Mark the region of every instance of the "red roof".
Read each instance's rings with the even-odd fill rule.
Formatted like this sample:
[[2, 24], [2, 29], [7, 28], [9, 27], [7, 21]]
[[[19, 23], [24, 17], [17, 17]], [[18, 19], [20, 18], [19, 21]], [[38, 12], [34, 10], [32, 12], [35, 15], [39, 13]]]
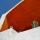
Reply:
[[13, 26], [15, 30], [16, 29], [17, 31], [21, 31], [26, 30], [32, 28], [32, 24], [33, 20], [39, 21], [38, 22], [40, 26], [40, 0], [24, 0], [24, 2], [19, 5], [8, 14], [7, 17], [8, 24], [9, 26]]

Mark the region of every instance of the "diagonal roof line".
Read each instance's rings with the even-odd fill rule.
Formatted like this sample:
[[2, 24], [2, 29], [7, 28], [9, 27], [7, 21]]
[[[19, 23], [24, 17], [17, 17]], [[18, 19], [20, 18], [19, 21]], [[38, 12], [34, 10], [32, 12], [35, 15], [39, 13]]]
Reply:
[[25, 0], [23, 0], [21, 1], [13, 7], [8, 11], [1, 16], [0, 21], [0, 31], [1, 29], [3, 24], [7, 14], [13, 10], [15, 8], [21, 3]]

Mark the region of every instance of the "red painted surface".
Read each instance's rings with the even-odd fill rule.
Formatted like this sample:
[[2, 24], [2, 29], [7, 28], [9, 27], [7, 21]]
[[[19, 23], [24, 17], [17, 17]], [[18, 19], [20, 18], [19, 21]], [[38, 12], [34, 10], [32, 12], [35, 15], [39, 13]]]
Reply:
[[26, 30], [32, 28], [32, 22], [33, 20], [37, 20], [39, 23], [40, 26], [40, 0], [24, 0], [24, 2], [22, 3], [13, 10], [7, 15], [7, 18], [9, 26], [13, 26], [15, 30], [16, 29], [17, 31], [21, 31]]

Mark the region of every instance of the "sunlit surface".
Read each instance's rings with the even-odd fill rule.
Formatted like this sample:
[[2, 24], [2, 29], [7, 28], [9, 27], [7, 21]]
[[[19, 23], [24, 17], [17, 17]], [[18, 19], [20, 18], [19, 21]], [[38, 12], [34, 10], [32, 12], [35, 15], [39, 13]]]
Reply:
[[2, 32], [0, 32], [0, 40], [40, 40], [40, 27], [36, 27], [38, 28], [34, 28], [23, 32], [18, 33], [14, 30], [11, 28]]

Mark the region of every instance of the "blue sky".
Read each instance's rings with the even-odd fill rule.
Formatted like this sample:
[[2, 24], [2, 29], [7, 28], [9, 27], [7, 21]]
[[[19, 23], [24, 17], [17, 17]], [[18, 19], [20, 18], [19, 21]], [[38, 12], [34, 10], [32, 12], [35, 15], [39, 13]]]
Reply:
[[22, 0], [0, 0], [0, 17], [6, 12], [12, 8], [14, 6]]

